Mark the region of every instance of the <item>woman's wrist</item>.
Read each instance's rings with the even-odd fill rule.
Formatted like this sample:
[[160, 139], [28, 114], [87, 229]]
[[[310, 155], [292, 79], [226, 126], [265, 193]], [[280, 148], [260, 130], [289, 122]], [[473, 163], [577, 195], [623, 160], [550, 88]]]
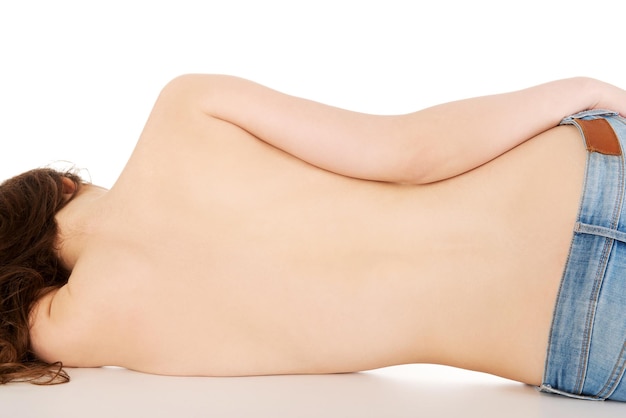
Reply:
[[607, 109], [619, 112], [622, 116], [626, 114], [626, 91], [618, 87], [596, 79], [584, 77], [579, 77], [581, 88], [585, 93], [588, 98], [588, 104], [587, 109]]

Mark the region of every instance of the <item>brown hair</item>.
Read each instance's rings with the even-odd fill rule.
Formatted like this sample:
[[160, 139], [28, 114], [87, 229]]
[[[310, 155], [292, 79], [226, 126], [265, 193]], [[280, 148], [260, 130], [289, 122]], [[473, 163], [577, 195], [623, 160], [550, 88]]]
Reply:
[[81, 184], [81, 178], [71, 172], [62, 172], [52, 169], [45, 168], [32, 170], [0, 183], [0, 384], [16, 381], [26, 381], [37, 384], [53, 384], [69, 382], [69, 377], [60, 362], [48, 363], [36, 358], [31, 348], [29, 331], [30, 325], [30, 313], [35, 303], [41, 296], [67, 283], [70, 272], [61, 263], [56, 252], [57, 232], [56, 214], [70, 199], [64, 198], [64, 178], [71, 180], [77, 186], [70, 197], [74, 197]]

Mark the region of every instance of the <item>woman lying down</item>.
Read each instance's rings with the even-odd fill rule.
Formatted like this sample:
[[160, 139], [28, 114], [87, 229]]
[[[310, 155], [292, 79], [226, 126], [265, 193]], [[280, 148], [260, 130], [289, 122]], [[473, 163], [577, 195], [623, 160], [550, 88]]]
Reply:
[[0, 188], [0, 380], [56, 384], [70, 379], [61, 367], [119, 366], [148, 373], [185, 376], [229, 376], [350, 372], [406, 363], [436, 363], [485, 372], [537, 386], [543, 391], [590, 399], [626, 400], [626, 226], [624, 142], [626, 135], [626, 91], [589, 78], [565, 79], [515, 92], [448, 103], [405, 115], [385, 116], [356, 113], [285, 95], [243, 79], [219, 75], [186, 75], [173, 80], [162, 91], [134, 151], [115, 185], [109, 190], [84, 182], [74, 173], [39, 168], [5, 181]]

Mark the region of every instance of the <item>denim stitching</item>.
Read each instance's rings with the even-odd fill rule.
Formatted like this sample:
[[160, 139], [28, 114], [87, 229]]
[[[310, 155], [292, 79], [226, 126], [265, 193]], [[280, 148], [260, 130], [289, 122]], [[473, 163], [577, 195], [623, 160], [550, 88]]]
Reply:
[[620, 354], [612, 372], [604, 387], [599, 391], [597, 396], [604, 398], [609, 398], [614, 392], [617, 388], [626, 370], [626, 341], [622, 347]]
[[[590, 353], [591, 339], [595, 322], [595, 317], [598, 305], [598, 301], [614, 240], [606, 237], [600, 261], [597, 268], [586, 317], [586, 323], [582, 339], [581, 355], [580, 353], [575, 389], [579, 394], [583, 392], [587, 373]], [[620, 160], [618, 177], [620, 186], [611, 217], [611, 222], [610, 229], [614, 230], [618, 227], [623, 197], [624, 184], [623, 156], [618, 156]], [[574, 121], [576, 125], [582, 133], [582, 129], [578, 123]], [[595, 116], [589, 119], [596, 119]], [[612, 158], [607, 156], [605, 158]]]
[[588, 224], [580, 222], [577, 222], [575, 226], [575, 232], [585, 234], [599, 236], [615, 240], [626, 244], [626, 233], [621, 231], [604, 227]]
[[[624, 343], [621, 351], [613, 370], [609, 376], [605, 385], [597, 395], [608, 398], [617, 388], [624, 374], [626, 366], [626, 361], [625, 357], [626, 353], [626, 343]], [[618, 190], [620, 191], [619, 198], [619, 202], [617, 202], [616, 208], [619, 207], [619, 212], [617, 216], [616, 222], [613, 226], [613, 229], [617, 230], [619, 223], [619, 215], [622, 211], [624, 196], [624, 189], [626, 186], [624, 183], [625, 178], [624, 173], [625, 162], [623, 155], [620, 157], [621, 163], [619, 166], [619, 184], [620, 186]], [[624, 123], [623, 119], [620, 118], [618, 121]]]
[[[607, 251], [612, 241], [606, 238], [601, 256], [597, 266], [592, 290], [588, 306], [583, 334], [581, 344], [576, 377], [576, 382], [573, 388], [575, 393], [582, 394], [586, 378], [590, 352], [590, 346], [596, 307], [598, 290], [600, 286], [598, 285], [603, 276], [608, 258]], [[572, 121], [578, 129], [581, 135], [587, 144], [587, 139], [582, 129], [577, 120]]]
[[586, 318], [582, 340], [582, 344], [576, 383], [575, 387], [577, 393], [582, 394], [586, 377], [590, 353], [591, 337], [593, 333], [593, 329], [601, 285], [604, 277], [609, 256], [612, 246], [613, 240], [606, 238], [602, 252], [601, 259], [598, 265], [590, 298]]
[[[620, 382], [625, 370], [626, 364], [624, 357], [626, 349], [626, 342], [622, 347], [622, 348], [612, 372], [610, 373], [604, 386], [597, 394], [598, 397], [607, 398], [616, 390], [619, 383]], [[624, 160], [623, 156], [620, 156], [619, 175], [619, 197], [614, 208], [617, 213], [613, 217], [614, 222], [611, 228], [618, 233], [619, 219], [620, 213], [621, 215], [624, 196]]]

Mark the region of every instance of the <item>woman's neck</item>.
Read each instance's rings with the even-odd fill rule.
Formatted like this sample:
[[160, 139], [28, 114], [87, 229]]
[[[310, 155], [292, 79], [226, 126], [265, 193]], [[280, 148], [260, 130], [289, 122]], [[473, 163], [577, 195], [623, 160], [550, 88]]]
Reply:
[[57, 214], [56, 219], [58, 226], [58, 255], [63, 265], [71, 271], [80, 257], [83, 249], [99, 222], [103, 199], [109, 190], [88, 184], [84, 184], [68, 204]]

